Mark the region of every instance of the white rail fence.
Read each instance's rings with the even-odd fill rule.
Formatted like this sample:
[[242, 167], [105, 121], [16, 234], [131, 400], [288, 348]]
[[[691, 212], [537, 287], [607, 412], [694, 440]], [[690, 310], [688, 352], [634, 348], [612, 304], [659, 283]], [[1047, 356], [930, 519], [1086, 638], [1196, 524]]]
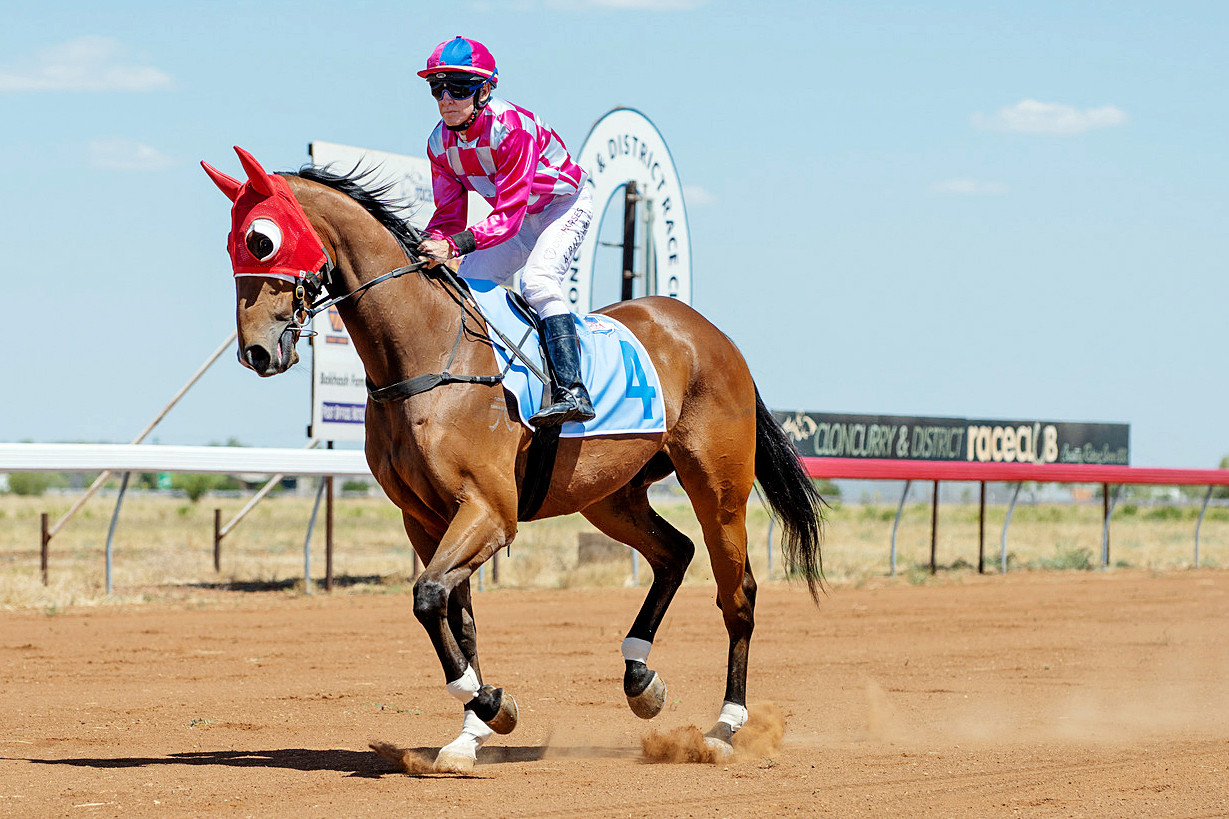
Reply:
[[0, 473], [17, 472], [90, 472], [99, 470], [114, 472], [161, 472], [319, 476], [371, 476], [363, 451], [273, 448], [168, 446], [162, 445], [62, 444], [0, 443]]
[[285, 475], [323, 477], [308, 527], [304, 548], [306, 590], [310, 594], [310, 544], [321, 497], [327, 490], [327, 496], [326, 589], [332, 586], [332, 478], [337, 477], [372, 477], [364, 453], [356, 450], [315, 449], [317, 442], [313, 442], [305, 449], [178, 446], [152, 445], [0, 443], [0, 474], [18, 472], [103, 472], [84, 496], [52, 527], [45, 512], [41, 522], [41, 567], [43, 582], [47, 582], [49, 545], [51, 539], [110, 474], [123, 473], [122, 482], [106, 543], [106, 588], [109, 595], [112, 589], [113, 537], [130, 474], [151, 472], [262, 475], [270, 476], [268, 482], [230, 522], [223, 527], [219, 511], [215, 511], [214, 542], [215, 569], [220, 569], [220, 548], [222, 540]]

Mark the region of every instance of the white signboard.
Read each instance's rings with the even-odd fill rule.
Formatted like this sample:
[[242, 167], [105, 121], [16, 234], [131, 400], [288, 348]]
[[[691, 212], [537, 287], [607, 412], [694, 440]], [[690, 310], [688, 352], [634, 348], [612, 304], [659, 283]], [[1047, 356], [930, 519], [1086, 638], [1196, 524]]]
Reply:
[[[322, 440], [363, 442], [364, 438], [364, 417], [367, 400], [364, 368], [336, 309], [332, 308], [313, 317], [312, 329], [318, 334], [312, 338], [312, 410], [309, 437]], [[365, 187], [374, 188], [390, 183], [389, 199], [402, 201], [402, 214], [416, 228], [424, 228], [433, 211], [430, 162], [426, 159], [325, 142], [315, 141], [308, 146], [312, 164], [338, 174], [348, 175], [356, 169], [373, 171], [363, 182]], [[484, 218], [490, 211], [489, 204], [475, 194], [470, 194], [469, 219], [471, 224]]]
[[589, 175], [595, 210], [592, 227], [574, 258], [567, 283], [567, 296], [575, 311], [583, 313], [592, 310], [592, 284], [599, 225], [615, 194], [622, 208], [624, 186], [633, 180], [649, 211], [653, 275], [649, 277], [645, 293], [675, 297], [689, 304], [691, 296], [691, 262], [689, 233], [681, 184], [666, 143], [651, 121], [634, 109], [618, 108], [603, 116], [593, 127], [576, 159]]

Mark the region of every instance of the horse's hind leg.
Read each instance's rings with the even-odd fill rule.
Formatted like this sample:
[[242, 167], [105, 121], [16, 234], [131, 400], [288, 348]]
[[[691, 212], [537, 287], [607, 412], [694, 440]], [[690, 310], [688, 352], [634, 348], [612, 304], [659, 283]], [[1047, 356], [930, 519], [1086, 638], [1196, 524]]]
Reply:
[[654, 718], [661, 710], [666, 700], [666, 687], [660, 676], [647, 666], [648, 655], [657, 630], [694, 554], [694, 546], [689, 539], [656, 513], [648, 503], [647, 486], [630, 485], [584, 510], [582, 514], [603, 533], [634, 548], [645, 557], [653, 571], [653, 580], [645, 600], [621, 647], [625, 662], [624, 691], [633, 712], [645, 719]]
[[728, 657], [726, 690], [719, 720], [706, 735], [710, 747], [724, 755], [732, 752], [731, 739], [747, 719], [746, 694], [748, 651], [754, 625], [754, 606], [756, 587], [747, 558], [746, 506], [754, 482], [754, 448], [741, 459], [715, 445], [689, 448], [689, 453], [671, 452], [679, 479], [689, 497], [702, 528], [717, 587], [717, 604], [721, 610], [730, 641]]

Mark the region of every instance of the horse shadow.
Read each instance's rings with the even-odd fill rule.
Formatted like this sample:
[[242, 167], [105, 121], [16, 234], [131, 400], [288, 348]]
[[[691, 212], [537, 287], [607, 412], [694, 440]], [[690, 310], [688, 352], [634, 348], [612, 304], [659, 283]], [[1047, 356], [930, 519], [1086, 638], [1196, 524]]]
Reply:
[[[247, 768], [285, 769], [306, 772], [328, 771], [348, 774], [352, 777], [378, 779], [391, 774], [404, 775], [408, 772], [396, 763], [374, 751], [287, 748], [283, 749], [241, 751], [226, 750], [174, 753], [160, 757], [74, 757], [55, 759], [25, 758], [8, 758], [41, 765], [57, 765], [108, 770], [178, 765]], [[534, 762], [557, 757], [584, 758], [634, 758], [639, 756], [638, 750], [631, 748], [603, 747], [554, 747], [546, 745], [530, 746], [500, 746], [481, 749], [477, 756], [478, 769], [488, 765]], [[397, 749], [432, 761], [439, 749], [435, 747]], [[426, 772], [411, 771], [410, 776], [440, 775]]]

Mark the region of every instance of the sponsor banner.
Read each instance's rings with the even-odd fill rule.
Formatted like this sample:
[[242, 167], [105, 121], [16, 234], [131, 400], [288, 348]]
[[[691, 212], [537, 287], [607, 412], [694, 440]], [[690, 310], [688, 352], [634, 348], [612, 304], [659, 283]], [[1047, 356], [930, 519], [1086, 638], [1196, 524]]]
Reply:
[[877, 459], [989, 462], [1129, 465], [1129, 425], [1021, 420], [999, 420], [857, 415], [774, 411], [774, 416], [802, 456]]

